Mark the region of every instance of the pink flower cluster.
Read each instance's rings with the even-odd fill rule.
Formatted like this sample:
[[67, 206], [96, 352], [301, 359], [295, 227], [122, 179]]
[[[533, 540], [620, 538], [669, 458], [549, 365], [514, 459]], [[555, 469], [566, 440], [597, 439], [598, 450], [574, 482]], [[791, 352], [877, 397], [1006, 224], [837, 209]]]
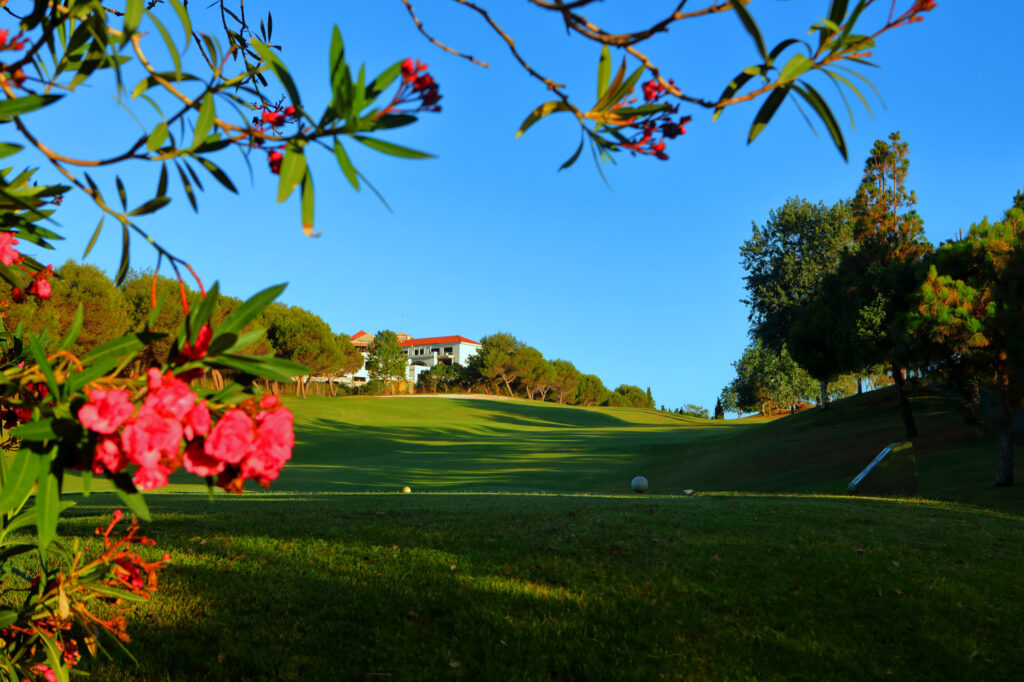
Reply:
[[246, 478], [252, 478], [267, 487], [290, 457], [294, 442], [292, 413], [273, 396], [247, 400], [237, 407], [229, 409], [214, 424], [205, 400], [199, 400], [186, 383], [169, 371], [162, 374], [159, 369], [150, 368], [146, 397], [137, 409], [128, 391], [119, 389], [95, 389], [89, 395], [89, 401], [78, 410], [78, 417], [83, 426], [97, 435], [91, 467], [95, 474], [120, 473], [132, 465], [137, 466], [132, 480], [139, 487], [148, 491], [168, 484], [168, 475], [180, 467], [203, 477], [218, 476], [218, 486], [240, 493]]
[[[673, 139], [686, 133], [686, 126], [693, 118], [689, 116], [682, 116], [673, 121], [673, 115], [678, 114], [678, 104], [643, 116], [635, 116], [620, 124], [623, 129], [632, 128], [635, 132], [628, 142], [619, 145], [624, 148], [630, 150], [632, 154], [650, 155], [664, 161], [669, 158], [666, 152], [666, 139]], [[642, 85], [644, 99], [646, 104], [655, 104], [669, 93], [664, 85], [653, 79]], [[617, 104], [614, 109], [633, 104], [637, 98]], [[669, 83], [675, 85], [670, 78]]]
[[[23, 257], [14, 246], [19, 243], [13, 232], [0, 232], [0, 263], [6, 266], [18, 265], [23, 271], [31, 275], [32, 279], [27, 288], [27, 293], [43, 300], [50, 298], [52, 289], [49, 279], [53, 276], [52, 264], [40, 271], [32, 273], [21, 264]], [[12, 298], [16, 304], [25, 301], [25, 292], [16, 286], [12, 292]]]

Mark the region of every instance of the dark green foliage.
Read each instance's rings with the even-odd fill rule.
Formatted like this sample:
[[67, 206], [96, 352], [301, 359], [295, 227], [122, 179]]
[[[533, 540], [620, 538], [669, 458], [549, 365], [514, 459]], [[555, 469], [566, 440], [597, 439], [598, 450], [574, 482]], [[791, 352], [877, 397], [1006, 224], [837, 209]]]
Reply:
[[764, 226], [753, 225], [753, 236], [740, 247], [741, 263], [747, 273], [744, 278], [747, 297], [744, 301], [750, 308], [749, 318], [753, 335], [774, 350], [779, 351], [785, 345], [791, 328], [804, 309], [816, 296], [825, 277], [835, 271], [843, 253], [851, 248], [853, 241], [853, 230], [848, 203], [840, 202], [830, 208], [821, 203], [813, 204], [801, 198], [790, 198], [779, 208], [771, 212]]
[[813, 398], [817, 385], [808, 373], [789, 356], [788, 350], [784, 347], [781, 352], [775, 352], [756, 339], [744, 352], [743, 356], [733, 364], [737, 375], [728, 394], [724, 390], [720, 399], [724, 409], [733, 409], [739, 412], [757, 412], [763, 415], [769, 414], [774, 409], [790, 409], [799, 402]]
[[405, 378], [407, 359], [402, 350], [396, 333], [390, 330], [380, 330], [375, 336], [368, 349], [368, 356], [366, 360], [366, 366], [367, 372], [372, 379], [383, 381], [401, 380]]
[[581, 382], [582, 376], [572, 363], [566, 360], [556, 359], [551, 362], [553, 373], [553, 381], [552, 390], [558, 397], [558, 403], [571, 403], [576, 400], [577, 392]]
[[577, 391], [576, 404], [590, 406], [605, 404], [608, 399], [609, 391], [598, 376], [590, 374], [582, 374], [579, 379]]
[[611, 407], [649, 407], [653, 408], [653, 403], [649, 393], [638, 387], [632, 385], [622, 384], [608, 395], [604, 404]]

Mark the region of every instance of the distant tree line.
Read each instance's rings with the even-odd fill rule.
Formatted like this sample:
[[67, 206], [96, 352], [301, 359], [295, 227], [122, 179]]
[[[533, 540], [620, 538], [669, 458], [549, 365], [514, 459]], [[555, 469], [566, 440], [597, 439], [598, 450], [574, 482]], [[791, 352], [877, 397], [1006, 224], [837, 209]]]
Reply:
[[[26, 333], [37, 334], [48, 328], [51, 344], [60, 339], [80, 304], [84, 313], [83, 329], [71, 351], [79, 355], [130, 330], [148, 329], [169, 332], [177, 329], [183, 321], [182, 295], [192, 305], [198, 305], [200, 294], [177, 280], [132, 270], [119, 287], [96, 266], [69, 261], [55, 271], [50, 300], [41, 304], [37, 299], [17, 297], [8, 283], [0, 284], [0, 299], [9, 302], [4, 311], [4, 325], [13, 331], [22, 322]], [[363, 365], [363, 358], [346, 335], [333, 333], [328, 324], [317, 315], [302, 308], [274, 303], [241, 332], [254, 334], [257, 338], [243, 353], [255, 355], [270, 353], [300, 363], [317, 375], [339, 376], [356, 371]], [[137, 373], [166, 360], [172, 344], [173, 335], [150, 343], [130, 371]], [[212, 320], [214, 324], [228, 316], [242, 303], [241, 299], [221, 294]], [[297, 394], [304, 395], [311, 375], [299, 378], [295, 386]], [[159, 304], [153, 309], [154, 296]], [[221, 378], [215, 374], [215, 383]]]
[[877, 141], [867, 160], [862, 180], [853, 198], [830, 207], [793, 197], [775, 211], [741, 248], [752, 342], [734, 364], [736, 378], [722, 390], [719, 402], [724, 411], [764, 413], [814, 399], [824, 409], [835, 399], [868, 388], [894, 384], [897, 405], [908, 439], [919, 435], [908, 394], [908, 378], [959, 394], [978, 435], [984, 434], [983, 391], [993, 398], [1000, 456], [996, 485], [1013, 485], [1013, 414], [1024, 405], [1024, 194], [1018, 191], [999, 222], [986, 219], [935, 248], [925, 237], [914, 194], [905, 187], [909, 165], [907, 144], [894, 132], [887, 141]]
[[540, 351], [504, 331], [483, 337], [477, 354], [470, 356], [466, 364], [437, 364], [420, 374], [417, 385], [422, 390], [430, 392], [476, 392], [572, 405], [655, 408], [655, 403], [649, 387], [645, 390], [633, 385], [624, 384], [610, 391], [596, 375], [582, 373], [570, 361], [562, 359], [547, 360]]

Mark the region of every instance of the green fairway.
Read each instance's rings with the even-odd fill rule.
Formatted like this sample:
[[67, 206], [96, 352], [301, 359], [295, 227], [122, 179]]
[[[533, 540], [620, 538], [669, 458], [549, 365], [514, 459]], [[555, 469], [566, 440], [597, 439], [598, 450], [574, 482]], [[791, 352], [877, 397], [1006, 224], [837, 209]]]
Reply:
[[[170, 551], [175, 558], [157, 595], [129, 619], [139, 669], [123, 659], [96, 667], [100, 680], [324, 680], [777, 679], [1014, 679], [1024, 661], [1018, 641], [1024, 630], [1024, 589], [1018, 577], [1024, 550], [1020, 517], [950, 505], [792, 496], [640, 497], [465, 494], [329, 494], [230, 498], [212, 503], [190, 495], [154, 496], [156, 552]], [[65, 524], [65, 532], [89, 534], [105, 504], [98, 495]]]
[[[992, 488], [997, 459], [994, 439], [974, 439], [954, 403], [936, 396], [916, 395], [913, 402], [922, 436], [915, 440], [922, 500], [880, 500], [833, 496], [886, 444], [901, 439], [902, 427], [891, 392], [881, 391], [842, 401], [826, 412], [813, 410], [776, 420], [708, 421], [642, 409], [564, 407], [550, 404], [470, 398], [364, 398], [288, 400], [296, 416], [296, 452], [271, 492], [254, 491], [243, 496], [180, 494], [203, 487], [179, 472], [170, 490], [147, 496], [155, 517], [146, 532], [175, 558], [158, 593], [130, 617], [139, 669], [119, 659], [93, 667], [99, 680], [288, 679], [863, 679], [1012, 678], [1024, 661], [1016, 641], [1024, 632], [1023, 590], [1017, 577], [1024, 553], [1022, 492]], [[86, 536], [118, 500], [100, 493], [77, 504], [60, 530]], [[629, 494], [629, 480], [639, 473], [651, 479], [650, 495]]]
[[[293, 458], [273, 486], [274, 491], [309, 492], [396, 491], [407, 485], [418, 491], [453, 491], [625, 493], [633, 476], [644, 475], [651, 481], [650, 493], [681, 493], [685, 490], [838, 493], [888, 443], [903, 440], [903, 427], [889, 389], [841, 400], [829, 411], [810, 410], [785, 418], [712, 421], [638, 408], [581, 408], [518, 400], [413, 397], [286, 400], [296, 414], [296, 445]], [[956, 403], [940, 396], [918, 395], [912, 399], [921, 435], [915, 441], [921, 496], [1024, 509], [1024, 492], [992, 488], [997, 462], [996, 438], [974, 438]], [[182, 471], [172, 477], [173, 485], [161, 492], [202, 492], [205, 484]], [[70, 480], [66, 490], [78, 491], [77, 481]]]

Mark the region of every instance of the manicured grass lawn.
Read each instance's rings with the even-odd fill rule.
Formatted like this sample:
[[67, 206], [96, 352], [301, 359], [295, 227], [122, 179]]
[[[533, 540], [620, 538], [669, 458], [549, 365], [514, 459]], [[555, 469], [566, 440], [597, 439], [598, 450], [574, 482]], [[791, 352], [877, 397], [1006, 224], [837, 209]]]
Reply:
[[[156, 552], [170, 551], [176, 558], [154, 600], [135, 611], [130, 622], [139, 669], [122, 660], [97, 666], [95, 680], [594, 679], [1014, 679], [1024, 663], [1019, 641], [1024, 624], [1020, 517], [945, 504], [795, 496], [630, 497], [472, 494], [344, 494], [227, 499], [212, 503], [194, 496], [154, 496]], [[106, 504], [96, 495], [64, 529], [88, 533]]]
[[[1018, 578], [1023, 553], [1024, 491], [991, 487], [997, 462], [995, 440], [973, 438], [952, 402], [920, 395], [913, 400], [922, 437], [915, 441], [922, 498], [947, 500], [871, 500], [811, 495], [838, 492], [882, 447], [903, 437], [893, 396], [883, 391], [842, 401], [827, 413], [811, 411], [773, 421], [711, 422], [646, 410], [575, 408], [525, 402], [464, 399], [314, 399], [289, 402], [296, 415], [297, 448], [272, 492], [207, 498], [186, 474], [175, 478], [174, 493], [147, 496], [155, 518], [146, 532], [176, 558], [157, 595], [130, 618], [138, 669], [121, 659], [93, 667], [98, 680], [287, 679], [862, 679], [1013, 678], [1024, 662], [1017, 642], [1024, 633], [1023, 587]], [[73, 507], [62, 533], [87, 535], [118, 500], [99, 493]], [[628, 495], [629, 479], [641, 473], [650, 478], [652, 495]]]

